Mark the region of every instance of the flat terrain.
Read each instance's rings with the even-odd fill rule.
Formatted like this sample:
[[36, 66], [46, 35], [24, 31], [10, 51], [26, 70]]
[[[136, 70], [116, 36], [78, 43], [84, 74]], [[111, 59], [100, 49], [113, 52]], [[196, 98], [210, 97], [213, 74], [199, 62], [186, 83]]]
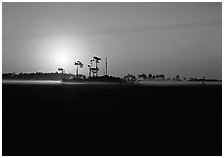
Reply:
[[11, 84], [3, 83], [3, 105], [2, 109], [3, 117], [3, 140], [2, 145], [3, 151], [3, 155], [112, 155], [147, 155], [151, 156], [174, 155], [221, 155], [222, 145], [222, 89], [221, 85], [163, 86], [113, 84], [109, 85], [105, 84], [80, 84], [75, 85], [65, 84]]

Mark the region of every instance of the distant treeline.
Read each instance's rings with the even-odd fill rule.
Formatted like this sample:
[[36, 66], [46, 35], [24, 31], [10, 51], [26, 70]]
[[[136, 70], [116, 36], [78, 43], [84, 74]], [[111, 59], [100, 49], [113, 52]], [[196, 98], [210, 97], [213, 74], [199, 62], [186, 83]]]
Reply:
[[[16, 80], [14, 79], [23, 80], [57, 80], [68, 79], [77, 78], [77, 76], [73, 74], [61, 73], [55, 72], [49, 73], [37, 72], [35, 73], [18, 73], [20, 74], [12, 73], [4, 73], [2, 76], [3, 79], [7, 79], [9, 80], [11, 79]], [[221, 80], [215, 79], [206, 79], [206, 77], [200, 78], [191, 77], [190, 79], [182, 78], [178, 75], [177, 75], [173, 78], [166, 78], [165, 75], [161, 74], [157, 74], [157, 75], [150, 74], [146, 75], [147, 74], [141, 74], [136, 76], [131, 74], [127, 74], [129, 75], [124, 76], [124, 78], [109, 76], [105, 77], [108, 79], [108, 77], [110, 78], [123, 79], [127, 81], [134, 82], [140, 80], [165, 80], [184, 81], [207, 81], [207, 82], [211, 81], [221, 82]], [[78, 77], [78, 78], [82, 79], [86, 79], [86, 76], [84, 75], [79, 74]]]
[[177, 75], [171, 79], [172, 78], [166, 78], [165, 75], [161, 74], [157, 74], [157, 75], [150, 74], [146, 75], [147, 74], [141, 74], [136, 76], [131, 74], [129, 74], [125, 76], [124, 79], [128, 81], [132, 81], [145, 80], [167, 80], [182, 81], [207, 81], [207, 82], [211, 81], [215, 82], [213, 81], [221, 82], [221, 80], [215, 79], [206, 79], [206, 77], [201, 78], [191, 77], [190, 79], [182, 78], [178, 75]]
[[187, 81], [205, 81], [210, 82], [208, 81], [213, 82], [221, 82], [221, 80], [215, 79], [205, 79], [203, 78], [199, 79], [195, 78], [191, 78]]
[[61, 80], [65, 78], [66, 79], [71, 79], [69, 78], [76, 76], [72, 74], [68, 74], [64, 73], [64, 74], [56, 72], [54, 73], [47, 73], [37, 72], [35, 73], [18, 73], [20, 74], [12, 73], [4, 73], [2, 76], [3, 79], [9, 79], [9, 80], [11, 79], [16, 80], [14, 79], [23, 80]]

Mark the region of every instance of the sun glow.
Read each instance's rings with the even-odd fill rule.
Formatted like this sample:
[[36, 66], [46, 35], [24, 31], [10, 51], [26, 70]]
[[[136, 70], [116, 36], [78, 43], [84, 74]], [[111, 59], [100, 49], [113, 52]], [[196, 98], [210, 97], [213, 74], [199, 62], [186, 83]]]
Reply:
[[52, 71], [54, 71], [58, 69], [60, 67], [64, 69], [68, 73], [74, 73], [74, 62], [77, 60], [82, 60], [83, 55], [80, 54], [84, 54], [82, 47], [82, 45], [80, 42], [66, 36], [61, 36], [59, 37], [55, 37], [47, 38], [43, 41], [40, 43], [42, 43], [39, 50], [38, 51], [38, 57], [37, 57], [42, 65]]
[[69, 63], [70, 65], [71, 60], [70, 62], [71, 56], [71, 51], [69, 50], [64, 49], [66, 48], [55, 48], [55, 50], [53, 52], [53, 58], [52, 62], [60, 66], [64, 66], [64, 67], [68, 65]]

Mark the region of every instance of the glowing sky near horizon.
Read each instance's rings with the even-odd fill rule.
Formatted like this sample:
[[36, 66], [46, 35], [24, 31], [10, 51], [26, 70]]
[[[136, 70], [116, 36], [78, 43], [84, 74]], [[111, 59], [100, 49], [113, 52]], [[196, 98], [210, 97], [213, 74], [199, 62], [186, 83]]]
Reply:
[[75, 66], [73, 65], [76, 60], [82, 61], [85, 67], [78, 72], [88, 75], [87, 63], [95, 55], [104, 59], [99, 63], [100, 69], [99, 75], [103, 74], [105, 56], [108, 57], [108, 74], [122, 77], [128, 73], [136, 75], [143, 73], [164, 74], [168, 77], [173, 77], [178, 74], [184, 77], [200, 77], [217, 78], [221, 79], [222, 69], [222, 8], [221, 3], [132, 3], [27, 3], [3, 2], [2, 22], [2, 37], [3, 41], [2, 56], [2, 62], [3, 72], [53, 72], [57, 71], [58, 67], [63, 67], [67, 73], [75, 73]]

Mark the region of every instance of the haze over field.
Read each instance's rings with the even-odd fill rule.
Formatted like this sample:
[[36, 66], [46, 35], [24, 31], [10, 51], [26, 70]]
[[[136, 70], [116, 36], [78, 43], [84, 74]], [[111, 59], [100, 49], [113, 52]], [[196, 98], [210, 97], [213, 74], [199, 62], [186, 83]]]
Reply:
[[9, 3], [3, 2], [3, 9], [2, 40], [3, 38], [2, 59], [3, 72], [34, 72], [38, 71], [47, 72], [53, 72], [57, 71], [58, 67], [63, 67], [67, 73], [75, 73], [74, 61], [79, 60], [83, 62], [84, 68], [79, 70], [81, 74], [88, 75], [87, 63], [95, 54], [103, 59], [99, 64], [100, 70], [99, 75], [103, 75], [104, 63], [105, 57], [108, 57], [108, 74], [122, 77], [128, 73], [136, 75], [142, 73], [163, 74], [169, 77], [177, 75], [188, 77], [199, 77], [216, 78], [221, 79], [222, 70], [222, 8], [221, 3]]

